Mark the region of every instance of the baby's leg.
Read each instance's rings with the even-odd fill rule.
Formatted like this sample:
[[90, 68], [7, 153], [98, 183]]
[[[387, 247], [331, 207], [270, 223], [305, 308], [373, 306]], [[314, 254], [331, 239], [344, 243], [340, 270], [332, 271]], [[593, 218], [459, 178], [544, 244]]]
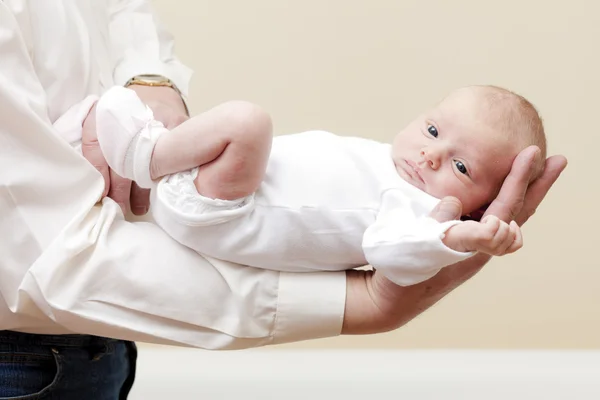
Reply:
[[235, 101], [224, 103], [188, 120], [170, 132], [159, 122], [154, 119], [152, 111], [142, 102], [134, 91], [121, 87], [113, 87], [99, 99], [96, 109], [98, 140], [103, 153], [112, 169], [121, 176], [134, 180], [141, 186], [149, 188], [154, 185], [154, 181], [162, 176], [200, 166], [196, 184], [201, 195], [226, 200], [244, 197], [257, 190], [264, 175], [272, 141], [272, 129], [270, 117], [259, 107], [247, 102]]
[[247, 102], [233, 101], [224, 103], [186, 121], [168, 133], [161, 136], [156, 144], [150, 164], [152, 180], [162, 176], [199, 166], [195, 184], [200, 196], [225, 200], [234, 200], [250, 195], [258, 188], [264, 177], [272, 142], [272, 125], [269, 115], [257, 106]]

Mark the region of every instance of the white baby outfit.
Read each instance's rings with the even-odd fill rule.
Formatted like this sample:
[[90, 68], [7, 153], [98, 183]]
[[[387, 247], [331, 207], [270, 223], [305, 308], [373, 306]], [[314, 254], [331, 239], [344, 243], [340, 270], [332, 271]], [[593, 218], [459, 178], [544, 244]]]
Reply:
[[156, 223], [177, 241], [204, 255], [255, 267], [294, 272], [322, 270], [343, 270], [370, 264], [396, 283], [404, 286], [419, 283], [433, 276], [443, 267], [468, 258], [473, 254], [454, 251], [442, 243], [444, 231], [461, 221], [439, 223], [428, 216], [439, 200], [415, 187], [399, 176], [392, 160], [390, 145], [362, 138], [338, 136], [325, 131], [312, 131], [275, 137], [264, 180], [258, 190], [250, 196], [234, 201], [211, 199], [199, 195], [193, 182], [198, 169], [173, 174], [153, 183], [150, 177], [149, 164], [153, 148], [160, 135], [170, 133], [158, 122], [154, 121], [151, 110], [129, 89], [114, 87], [99, 99], [96, 112], [98, 140], [109, 165], [120, 175], [136, 181], [140, 186], [152, 188], [151, 210]]

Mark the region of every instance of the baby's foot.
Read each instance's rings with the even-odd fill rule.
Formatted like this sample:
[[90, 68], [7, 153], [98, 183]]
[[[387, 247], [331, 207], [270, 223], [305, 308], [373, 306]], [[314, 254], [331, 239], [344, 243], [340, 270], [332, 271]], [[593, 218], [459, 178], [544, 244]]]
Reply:
[[168, 131], [163, 124], [155, 120], [151, 109], [145, 105], [133, 90], [118, 86], [115, 86], [107, 91], [99, 100], [96, 107], [96, 123], [98, 139], [102, 151], [109, 165], [118, 175], [136, 182], [140, 187], [149, 188], [154, 186], [150, 171], [150, 164], [154, 148], [159, 137], [164, 133]]

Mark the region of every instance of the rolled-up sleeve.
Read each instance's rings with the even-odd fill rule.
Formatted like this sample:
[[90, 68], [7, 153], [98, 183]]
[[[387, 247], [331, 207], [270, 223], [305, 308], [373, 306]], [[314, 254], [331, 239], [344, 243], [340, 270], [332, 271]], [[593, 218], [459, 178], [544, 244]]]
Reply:
[[150, 1], [144, 0], [110, 0], [109, 23], [110, 46], [112, 57], [115, 61], [114, 80], [116, 84], [123, 85], [134, 76], [142, 74], [156, 74], [165, 76], [172, 80], [182, 92], [184, 99], [188, 97], [189, 82], [193, 72], [175, 56], [173, 36], [165, 29], [154, 12]]
[[153, 223], [126, 221], [116, 203], [109, 199], [100, 200], [103, 188], [103, 178], [87, 161], [55, 133], [47, 115], [46, 97], [29, 59], [29, 51], [10, 12], [0, 2], [0, 54], [4, 55], [0, 68], [0, 253], [0, 330], [16, 330], [37, 333], [82, 333], [137, 341], [198, 347], [208, 349], [237, 349], [340, 335], [346, 292], [344, 272], [293, 274], [252, 268], [205, 258], [176, 242]]

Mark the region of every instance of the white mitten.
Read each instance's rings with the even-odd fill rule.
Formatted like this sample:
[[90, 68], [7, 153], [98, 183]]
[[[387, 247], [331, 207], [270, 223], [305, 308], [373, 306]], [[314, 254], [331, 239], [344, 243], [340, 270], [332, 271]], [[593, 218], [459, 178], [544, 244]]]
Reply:
[[150, 172], [150, 163], [155, 146], [160, 136], [168, 131], [161, 122], [155, 120], [151, 109], [145, 105], [133, 90], [119, 86], [115, 86], [107, 91], [99, 100], [96, 107], [96, 123], [99, 145], [109, 165], [118, 175], [136, 182], [141, 188], [150, 188], [155, 185]]

